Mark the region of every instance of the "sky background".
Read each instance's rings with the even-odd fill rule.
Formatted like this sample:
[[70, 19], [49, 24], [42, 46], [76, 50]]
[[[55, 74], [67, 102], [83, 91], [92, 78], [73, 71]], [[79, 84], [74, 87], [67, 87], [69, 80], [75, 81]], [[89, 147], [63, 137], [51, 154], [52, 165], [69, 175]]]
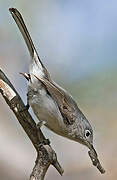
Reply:
[[[11, 7], [16, 7], [22, 14], [39, 54], [40, 58], [51, 74], [54, 80], [70, 92], [83, 112], [89, 120], [93, 127], [94, 131], [94, 143], [101, 161], [107, 172], [105, 175], [100, 175], [98, 171], [92, 166], [85, 147], [56, 135], [55, 135], [43, 127], [43, 130], [46, 135], [52, 141], [52, 146], [56, 151], [59, 159], [64, 168], [65, 172], [64, 176], [61, 178], [53, 167], [49, 168], [46, 179], [79, 180], [87, 178], [87, 180], [93, 179], [110, 180], [116, 180], [117, 174], [116, 170], [117, 164], [117, 151], [116, 153], [117, 145], [116, 139], [117, 135], [117, 111], [117, 80], [116, 82], [117, 72], [117, 0], [73, 0], [38, 0], [33, 1], [27, 0], [0, 0], [0, 68], [5, 72], [20, 94], [26, 104], [26, 94], [27, 86], [26, 82], [19, 74], [19, 72], [28, 72], [28, 66], [30, 61], [29, 54], [23, 39], [15, 23], [8, 10]], [[9, 109], [1, 96], [0, 97], [0, 175], [3, 180], [28, 179], [35, 161], [36, 153], [33, 147], [15, 118], [13, 114]], [[30, 111], [31, 113], [36, 121], [37, 121], [31, 110]]]

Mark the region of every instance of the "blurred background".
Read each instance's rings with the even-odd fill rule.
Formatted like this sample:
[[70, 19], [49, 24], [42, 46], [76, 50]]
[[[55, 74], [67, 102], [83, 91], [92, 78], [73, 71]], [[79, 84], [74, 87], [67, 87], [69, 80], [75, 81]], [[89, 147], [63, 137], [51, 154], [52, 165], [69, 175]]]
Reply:
[[[26, 96], [27, 86], [26, 81], [23, 77], [19, 75], [19, 72], [28, 72], [29, 58], [29, 54], [23, 39], [15, 23], [8, 10], [9, 7], [16, 7], [22, 14], [30, 32], [35, 45], [44, 64], [49, 70], [54, 80], [60, 85], [69, 91], [77, 102], [80, 108], [93, 126], [94, 132], [94, 144], [98, 153], [100, 161], [106, 170], [105, 174], [101, 175], [98, 171], [92, 164], [87, 152], [89, 152], [87, 148], [77, 143], [58, 136], [54, 134], [45, 128], [43, 128], [44, 135], [51, 140], [52, 147], [57, 151], [58, 158], [65, 171], [64, 175], [60, 177], [56, 170], [52, 167], [49, 168], [45, 179], [58, 180], [89, 180], [93, 179], [98, 180], [116, 180], [117, 176], [117, 121], [117, 85], [116, 81], [117, 73], [117, 0], [73, 0], [37, 0], [33, 1], [27, 0], [0, 0], [0, 67], [7, 75], [19, 93], [26, 104]], [[19, 180], [28, 179], [33, 168], [36, 156], [36, 153], [30, 141], [17, 121], [14, 115], [5, 102], [0, 94], [0, 180]], [[37, 120], [31, 110], [30, 110], [36, 122]]]

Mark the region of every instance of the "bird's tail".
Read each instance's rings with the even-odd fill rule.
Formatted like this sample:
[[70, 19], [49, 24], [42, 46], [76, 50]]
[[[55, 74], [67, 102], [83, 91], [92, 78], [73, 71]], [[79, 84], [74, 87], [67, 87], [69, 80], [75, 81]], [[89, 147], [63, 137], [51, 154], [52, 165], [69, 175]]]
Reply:
[[31, 61], [29, 71], [30, 75], [31, 73], [36, 75], [38, 76], [39, 74], [39, 76], [43, 75], [47, 77], [48, 75], [48, 73], [46, 69], [42, 63], [39, 57], [35, 47], [32, 40], [30, 35], [25, 24], [21, 14], [20, 13], [16, 8], [10, 8], [9, 10], [16, 23], [19, 28], [20, 31], [23, 36], [24, 39], [26, 43], [31, 57]]

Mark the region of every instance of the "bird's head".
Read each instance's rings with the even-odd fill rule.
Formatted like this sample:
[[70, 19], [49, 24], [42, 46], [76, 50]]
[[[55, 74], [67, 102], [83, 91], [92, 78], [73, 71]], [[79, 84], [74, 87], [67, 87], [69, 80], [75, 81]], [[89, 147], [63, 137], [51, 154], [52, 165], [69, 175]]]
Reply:
[[74, 122], [73, 123], [73, 124], [69, 126], [69, 135], [73, 140], [78, 142], [82, 144], [87, 146], [89, 149], [89, 146], [93, 145], [93, 130], [89, 122], [80, 110], [78, 111], [80, 112], [78, 112]]
[[93, 145], [93, 132], [92, 128], [90, 124], [84, 115], [80, 112], [79, 114], [78, 112], [78, 116], [76, 120], [71, 127], [70, 133], [71, 139], [80, 143], [88, 147], [89, 148], [89, 152], [88, 153], [92, 161], [93, 165], [97, 167], [98, 169], [102, 174], [106, 172], [105, 171], [101, 165], [98, 159], [98, 156], [95, 149]]

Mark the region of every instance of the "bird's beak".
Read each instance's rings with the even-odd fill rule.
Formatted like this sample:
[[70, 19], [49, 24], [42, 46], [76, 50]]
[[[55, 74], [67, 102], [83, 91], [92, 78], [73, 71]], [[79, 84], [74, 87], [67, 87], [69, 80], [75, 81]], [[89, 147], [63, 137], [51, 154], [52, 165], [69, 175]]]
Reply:
[[87, 147], [91, 150], [89, 151], [88, 152], [88, 153], [94, 166], [98, 167], [97, 168], [102, 174], [106, 172], [105, 171], [103, 167], [101, 165], [99, 161], [97, 153], [95, 149], [92, 144], [91, 144], [88, 142], [86, 142]]

